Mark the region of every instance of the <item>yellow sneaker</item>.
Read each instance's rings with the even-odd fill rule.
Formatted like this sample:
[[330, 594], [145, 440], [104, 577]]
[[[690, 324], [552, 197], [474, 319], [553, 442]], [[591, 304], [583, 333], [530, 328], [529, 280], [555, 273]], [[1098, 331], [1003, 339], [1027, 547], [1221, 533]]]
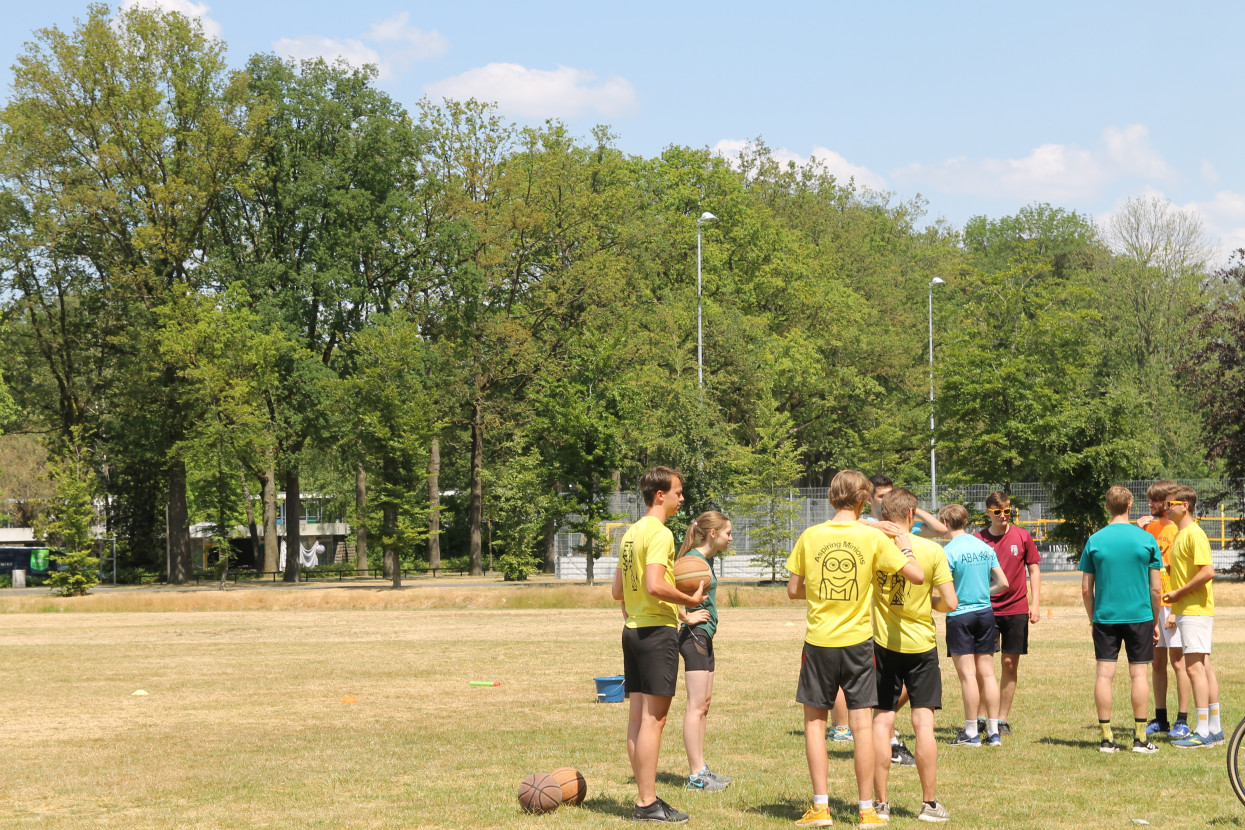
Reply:
[[886, 826], [889, 820], [880, 816], [874, 808], [869, 808], [860, 812], [858, 827], [873, 827]]
[[796, 827], [824, 827], [831, 826], [833, 822], [827, 805], [818, 804], [814, 804], [807, 809], [802, 818], [795, 822]]

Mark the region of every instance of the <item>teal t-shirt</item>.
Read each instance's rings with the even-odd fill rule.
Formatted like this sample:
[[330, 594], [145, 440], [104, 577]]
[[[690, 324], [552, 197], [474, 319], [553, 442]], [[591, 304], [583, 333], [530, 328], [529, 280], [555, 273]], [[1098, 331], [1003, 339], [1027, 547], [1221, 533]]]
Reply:
[[706, 589], [702, 603], [694, 608], [688, 608], [689, 611], [701, 608], [708, 610], [711, 618], [705, 623], [699, 623], [689, 627], [699, 627], [711, 637], [715, 636], [718, 619], [716, 604], [716, 592], [717, 578], [711, 562], [707, 560], [693, 548], [686, 553], [684, 557], [693, 556], [703, 559], [709, 565], [711, 576], [710, 582]]
[[993, 568], [1000, 567], [995, 550], [981, 540], [968, 534], [963, 534], [948, 541], [944, 548], [953, 579], [958, 600], [957, 610], [948, 614], [949, 617], [992, 608], [990, 589], [990, 575]]
[[1116, 523], [1108, 525], [1091, 536], [1087, 542], [1080, 560], [1080, 571], [1095, 575], [1093, 622], [1108, 624], [1146, 622], [1153, 619], [1150, 591], [1150, 571], [1163, 568], [1157, 542], [1152, 535], [1132, 524]]

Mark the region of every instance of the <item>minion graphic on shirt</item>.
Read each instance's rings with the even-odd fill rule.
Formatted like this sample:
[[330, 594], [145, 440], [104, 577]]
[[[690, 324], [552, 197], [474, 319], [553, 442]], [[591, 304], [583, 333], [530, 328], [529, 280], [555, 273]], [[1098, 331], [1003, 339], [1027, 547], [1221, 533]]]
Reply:
[[857, 580], [858, 567], [856, 561], [849, 551], [840, 551], [828, 555], [822, 559], [821, 579], [818, 590], [819, 598], [823, 600], [837, 600], [853, 602], [859, 599], [859, 591]]

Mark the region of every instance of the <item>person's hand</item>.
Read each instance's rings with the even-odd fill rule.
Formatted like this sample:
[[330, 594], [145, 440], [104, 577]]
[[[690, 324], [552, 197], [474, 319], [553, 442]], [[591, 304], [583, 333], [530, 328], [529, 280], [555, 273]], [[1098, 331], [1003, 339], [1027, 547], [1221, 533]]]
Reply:
[[700, 605], [703, 600], [705, 595], [706, 583], [702, 580], [699, 584], [694, 594], [692, 594], [692, 601], [690, 605], [695, 606]]
[[1029, 615], [1029, 620], [1031, 624], [1037, 624], [1040, 618], [1039, 615], [1039, 610], [1036, 606], [1030, 610]]
[[900, 533], [895, 538], [895, 542], [901, 550], [911, 550], [912, 544], [911, 538], [907, 531], [900, 529]]
[[880, 520], [869, 524], [893, 539], [894, 537], [898, 542], [898, 537], [907, 533], [905, 529], [899, 525], [890, 521]]
[[1160, 630], [1159, 625], [1156, 621], [1154, 628], [1153, 635], [1153, 641], [1157, 644], [1160, 640]]
[[710, 612], [706, 609], [699, 609], [688, 611], [684, 614], [684, 623], [691, 625], [708, 622], [711, 617]]
[[1154, 521], [1154, 517], [1148, 514], [1138, 518], [1136, 522], [1137, 526], [1143, 529], [1150, 523]]
[[1167, 592], [1162, 595], [1162, 600], [1164, 604], [1169, 605], [1173, 604], [1177, 598], [1175, 589], [1174, 589]]
[[1168, 617], [1164, 624], [1168, 630], [1176, 630], [1177, 626], [1176, 616], [1173, 614], [1168, 616]]

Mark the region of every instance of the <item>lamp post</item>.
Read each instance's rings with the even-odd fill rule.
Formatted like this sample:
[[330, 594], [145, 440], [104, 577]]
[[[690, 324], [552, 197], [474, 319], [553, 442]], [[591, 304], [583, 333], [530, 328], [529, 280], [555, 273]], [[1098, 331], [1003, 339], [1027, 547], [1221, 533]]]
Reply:
[[701, 260], [701, 224], [706, 221], [713, 221], [718, 218], [710, 212], [705, 211], [697, 218], [697, 350], [698, 372], [698, 387], [703, 388], [703, 340], [702, 317], [702, 283]]
[[933, 319], [932, 290], [935, 285], [946, 284], [942, 278], [934, 277], [930, 282], [928, 287], [929, 295], [929, 372], [930, 386], [929, 401], [930, 423], [930, 459], [931, 481], [931, 507], [933, 511], [937, 511], [938, 501], [936, 486], [936, 455], [934, 433], [935, 424], [934, 407], [934, 372], [933, 349]]

